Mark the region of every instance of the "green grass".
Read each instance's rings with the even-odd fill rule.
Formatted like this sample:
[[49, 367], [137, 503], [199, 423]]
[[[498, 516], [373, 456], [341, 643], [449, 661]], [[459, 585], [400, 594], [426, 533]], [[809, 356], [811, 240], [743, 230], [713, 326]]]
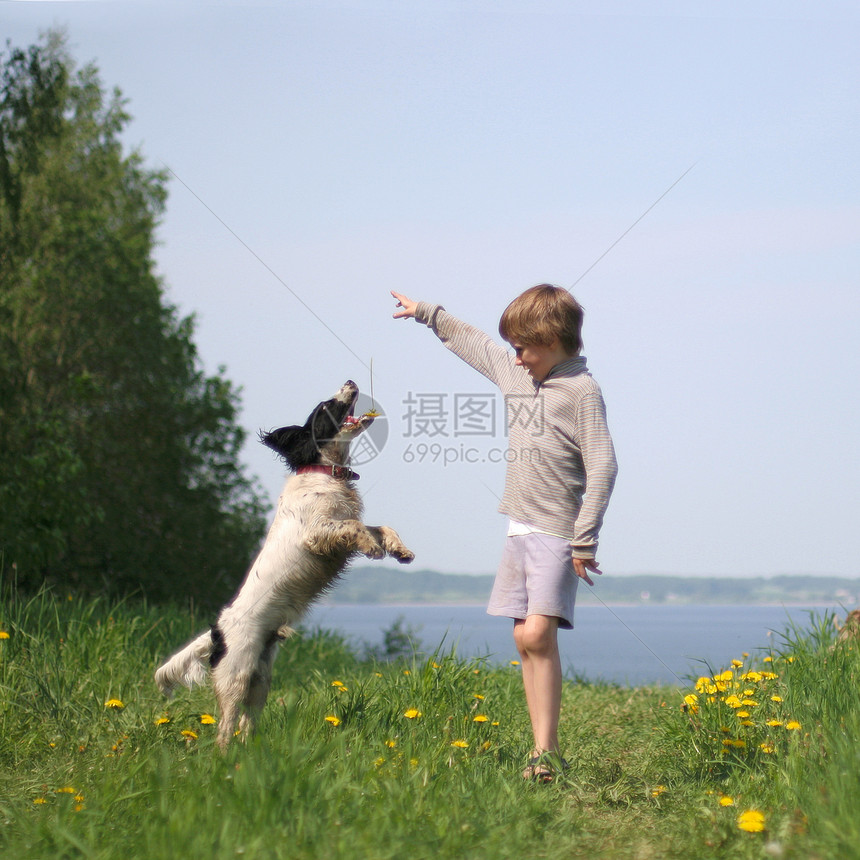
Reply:
[[[277, 662], [275, 681], [258, 737], [220, 756], [214, 745], [211, 690], [184, 691], [168, 704], [150, 680], [157, 662], [206, 623], [182, 609], [69, 598], [45, 592], [27, 600], [4, 597], [0, 603], [0, 856], [12, 858], [321, 858], [693, 858], [724, 857], [848, 858], [860, 856], [860, 660], [857, 647], [833, 647], [831, 619], [821, 618], [810, 634], [788, 631], [771, 661], [747, 658], [725, 675], [718, 671], [688, 688], [631, 688], [581, 682], [565, 684], [561, 742], [572, 767], [567, 780], [546, 787], [523, 782], [520, 775], [531, 741], [517, 666], [495, 667], [447, 653], [390, 664], [362, 661], [338, 635], [313, 630], [287, 641]], [[763, 813], [764, 832], [739, 829], [738, 816], [749, 809]]]

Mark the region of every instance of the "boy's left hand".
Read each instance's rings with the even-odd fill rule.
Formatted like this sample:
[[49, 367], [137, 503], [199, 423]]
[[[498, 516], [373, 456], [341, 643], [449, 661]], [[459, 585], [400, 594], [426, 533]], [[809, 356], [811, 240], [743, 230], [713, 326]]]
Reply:
[[593, 559], [572, 558], [574, 569], [577, 576], [586, 581], [588, 585], [593, 586], [594, 584], [588, 573], [590, 571], [598, 575], [602, 575], [602, 571], [600, 570], [597, 562]]

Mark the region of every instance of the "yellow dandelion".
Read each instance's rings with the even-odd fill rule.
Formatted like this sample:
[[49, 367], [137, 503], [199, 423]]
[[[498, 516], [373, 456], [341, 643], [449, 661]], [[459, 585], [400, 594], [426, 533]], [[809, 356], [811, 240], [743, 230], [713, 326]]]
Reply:
[[795, 657], [793, 656], [789, 656], [785, 658], [786, 662], [791, 663], [792, 663], [795, 661]]
[[341, 719], [335, 715], [328, 715], [323, 719], [329, 723], [336, 727], [341, 724]]
[[475, 693], [473, 693], [473, 698], [478, 699], [476, 700], [483, 701], [485, 698], [485, 696], [481, 694]]
[[33, 803], [38, 805], [47, 804], [47, 800], [42, 797], [38, 797], [33, 800]]
[[123, 702], [120, 699], [112, 698], [105, 702], [105, 707], [112, 709], [122, 709], [125, 707]]
[[188, 729], [181, 730], [181, 735], [187, 739], [197, 739], [198, 735], [192, 730]]
[[734, 659], [731, 661], [731, 665], [735, 668], [739, 668], [743, 666], [743, 661], [741, 660]]
[[781, 720], [772, 719], [767, 721], [766, 720], [766, 725], [770, 727], [780, 727], [784, 724]]
[[742, 700], [741, 704], [746, 707], [754, 707], [758, 706], [759, 702], [750, 698], [746, 698]]
[[492, 721], [491, 725], [495, 727], [499, 726], [499, 721]]
[[451, 746], [463, 749], [468, 748], [469, 745], [467, 741], [463, 740], [456, 740], [451, 743]]
[[773, 658], [774, 659], [772, 656], [768, 656], [763, 659], [763, 662], [773, 662]]
[[724, 701], [730, 707], [736, 709], [742, 707], [742, 702], [736, 695], [731, 695], [726, 697]]
[[797, 720], [793, 720], [785, 723], [785, 728], [790, 731], [798, 730], [801, 729], [801, 725]]
[[434, 662], [431, 663], [431, 667], [434, 669], [438, 669], [441, 668], [440, 664], [439, 664], [434, 661]]
[[666, 791], [667, 789], [665, 785], [657, 785], [651, 792], [651, 797], [657, 797]]
[[762, 674], [762, 678], [766, 680], [774, 680], [778, 678], [778, 674], [771, 672], [764, 672], [760, 674]]
[[216, 719], [213, 715], [209, 714], [201, 714], [200, 717], [200, 723], [204, 725], [213, 725], [217, 723]]
[[750, 717], [750, 713], [747, 711], [743, 710], [739, 710], [735, 712], [737, 717], [742, 719], [746, 719]]
[[764, 742], [760, 744], [760, 748], [765, 754], [770, 754], [774, 752], [774, 746], [770, 743]]
[[732, 797], [723, 795], [719, 800], [719, 804], [724, 807], [733, 806], [734, 804], [734, 800]]
[[491, 741], [487, 740], [488, 741], [483, 742], [481, 746], [481, 750], [488, 751], [492, 746], [492, 745]]
[[338, 680], [334, 680], [331, 682], [331, 686], [336, 687], [343, 687], [344, 685], [343, 681]]
[[407, 669], [403, 670], [403, 674], [409, 676], [407, 675], [411, 675], [411, 671], [412, 670]]
[[0, 630], [0, 640], [6, 640], [10, 638], [10, 634], [6, 631], [2, 630]]
[[154, 721], [154, 725], [158, 726], [165, 725], [170, 723], [170, 718], [166, 716], [161, 716]]
[[745, 727], [752, 727], [756, 724], [753, 721], [749, 720], [741, 720], [741, 725]]
[[396, 740], [387, 740], [386, 739], [385, 744], [388, 748], [394, 748], [398, 745]]
[[75, 788], [70, 786], [60, 788], [56, 789], [56, 794], [70, 794], [75, 795], [79, 792]]
[[695, 694], [687, 694], [684, 698], [680, 707], [682, 711], [688, 712], [693, 714], [697, 714], [699, 710], [698, 701], [698, 696]]
[[479, 723], [483, 723], [488, 721], [488, 717], [482, 714], [478, 714], [473, 717], [473, 722]]
[[783, 701], [782, 697], [778, 695], [775, 695], [771, 697], [771, 701], [775, 702], [776, 703], [782, 703]]
[[414, 719], [419, 718], [423, 715], [421, 711], [416, 708], [410, 708], [405, 711], [403, 715], [408, 719]]
[[376, 767], [380, 767], [385, 764], [385, 759], [382, 757], [378, 757], [380, 758], [375, 759], [374, 763]]
[[763, 814], [757, 810], [747, 810], [738, 817], [737, 824], [740, 829], [747, 832], [760, 832], [765, 830], [765, 819]]
[[511, 666], [518, 666], [520, 665], [520, 661], [514, 660], [510, 661], [510, 663]]

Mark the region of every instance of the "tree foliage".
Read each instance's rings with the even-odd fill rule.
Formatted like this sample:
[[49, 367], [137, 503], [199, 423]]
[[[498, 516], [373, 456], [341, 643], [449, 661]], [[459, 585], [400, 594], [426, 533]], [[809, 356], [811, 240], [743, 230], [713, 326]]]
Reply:
[[89, 590], [140, 591], [153, 598], [189, 593], [205, 601], [217, 601], [235, 585], [261, 536], [265, 509], [256, 484], [245, 475], [238, 458], [245, 434], [237, 424], [238, 392], [222, 375], [204, 374], [193, 341], [193, 318], [181, 318], [166, 300], [153, 264], [154, 233], [166, 199], [166, 175], [146, 167], [139, 152], [124, 153], [120, 136], [130, 118], [119, 90], [106, 94], [94, 65], [76, 68], [59, 33], [50, 33], [29, 49], [8, 48], [0, 58], [0, 543], [6, 572], [14, 565], [20, 585], [34, 586], [46, 579]]

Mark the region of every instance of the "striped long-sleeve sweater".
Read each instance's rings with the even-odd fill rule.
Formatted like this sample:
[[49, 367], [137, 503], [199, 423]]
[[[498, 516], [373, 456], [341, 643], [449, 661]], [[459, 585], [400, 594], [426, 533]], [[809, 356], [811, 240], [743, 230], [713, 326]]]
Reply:
[[524, 368], [516, 365], [514, 356], [485, 333], [455, 318], [439, 305], [420, 302], [416, 307], [415, 320], [431, 328], [445, 346], [499, 387], [505, 399], [509, 436], [505, 490], [498, 510], [517, 522], [569, 539], [575, 557], [590, 559], [595, 558], [599, 532], [617, 474], [615, 452], [607, 425], [605, 406], [600, 388], [587, 369], [585, 358], [577, 355], [554, 367], [543, 382], [535, 382]]

